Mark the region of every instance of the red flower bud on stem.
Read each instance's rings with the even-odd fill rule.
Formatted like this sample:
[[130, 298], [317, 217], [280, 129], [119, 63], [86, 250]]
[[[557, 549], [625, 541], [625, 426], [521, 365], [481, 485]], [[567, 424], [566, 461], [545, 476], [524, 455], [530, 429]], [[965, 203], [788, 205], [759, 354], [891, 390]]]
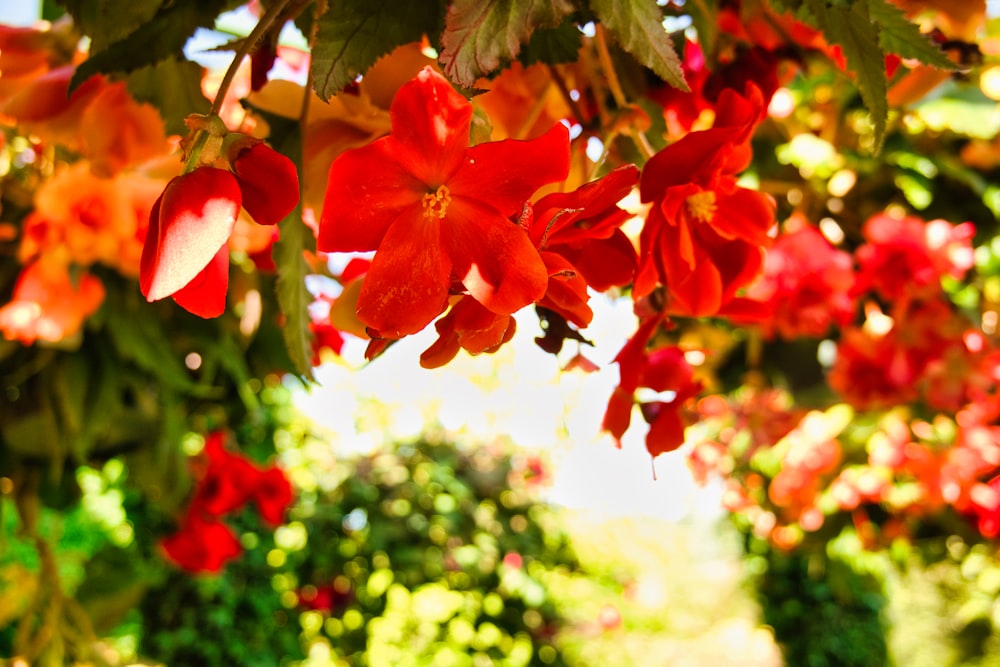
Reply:
[[242, 197], [238, 180], [229, 171], [203, 166], [171, 180], [151, 210], [149, 228], [143, 250], [140, 269], [140, 289], [149, 302], [155, 301], [185, 290], [178, 302], [188, 310], [203, 317], [215, 317], [224, 310], [228, 279], [228, 253], [221, 260], [241, 207]]
[[275, 225], [287, 216], [299, 202], [299, 181], [294, 163], [287, 157], [261, 141], [241, 135], [231, 146], [228, 151], [232, 168], [242, 192], [242, 205], [257, 224]]

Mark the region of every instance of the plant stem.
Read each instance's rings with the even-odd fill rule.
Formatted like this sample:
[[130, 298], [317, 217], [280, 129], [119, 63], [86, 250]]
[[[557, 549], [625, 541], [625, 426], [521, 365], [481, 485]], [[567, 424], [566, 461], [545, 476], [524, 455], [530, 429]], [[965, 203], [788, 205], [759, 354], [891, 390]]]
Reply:
[[603, 25], [596, 24], [595, 41], [597, 49], [599, 61], [606, 76], [609, 89], [615, 101], [616, 105], [620, 108], [624, 108], [627, 103], [627, 99], [625, 95], [612, 62], [609, 50], [607, 44], [606, 34]]
[[218, 115], [227, 92], [244, 58], [249, 55], [260, 39], [292, 0], [280, 0], [267, 9], [249, 35], [243, 40], [226, 72], [217, 92], [209, 115]]

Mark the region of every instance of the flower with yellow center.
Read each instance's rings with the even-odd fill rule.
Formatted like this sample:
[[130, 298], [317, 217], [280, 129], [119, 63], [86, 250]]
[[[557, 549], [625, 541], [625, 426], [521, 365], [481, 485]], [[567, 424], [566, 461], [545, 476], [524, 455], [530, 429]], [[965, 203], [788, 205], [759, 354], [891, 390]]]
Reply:
[[436, 216], [439, 219], [444, 219], [446, 215], [448, 207], [451, 201], [450, 191], [446, 185], [440, 185], [435, 193], [428, 193], [423, 196], [422, 203], [425, 218], [432, 219]]
[[705, 190], [687, 197], [686, 204], [689, 213], [693, 217], [701, 222], [711, 222], [717, 210], [716, 192], [711, 190]]

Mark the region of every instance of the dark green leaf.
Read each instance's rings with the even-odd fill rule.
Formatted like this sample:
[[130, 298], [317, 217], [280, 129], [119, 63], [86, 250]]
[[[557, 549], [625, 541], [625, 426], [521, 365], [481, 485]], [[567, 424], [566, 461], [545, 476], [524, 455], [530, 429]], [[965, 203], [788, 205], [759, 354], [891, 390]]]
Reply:
[[130, 74], [127, 80], [128, 90], [137, 101], [150, 103], [158, 109], [165, 121], [167, 133], [183, 135], [187, 130], [183, 119], [188, 115], [194, 113], [207, 113], [211, 104], [203, 95], [201, 89], [202, 68], [198, 64], [175, 57], [171, 57], [154, 64], [142, 68]]
[[91, 40], [91, 51], [95, 53], [103, 50], [113, 43], [122, 40], [138, 28], [152, 20], [163, 4], [163, 0], [65, 0], [62, 3], [73, 17], [76, 23]]
[[675, 50], [671, 39], [662, 24], [662, 13], [655, 0], [591, 0], [590, 5], [600, 21], [614, 36], [623, 49], [631, 54], [641, 63], [652, 70], [669, 85], [685, 91], [689, 90], [684, 77], [680, 60]]
[[200, 0], [196, 2], [172, 2], [165, 5], [147, 22], [138, 27], [123, 38], [94, 53], [76, 69], [70, 84], [70, 92], [94, 74], [119, 72], [128, 73], [168, 58], [175, 57], [182, 52], [184, 45], [198, 27], [210, 27], [221, 12], [231, 7], [233, 0]]
[[927, 65], [949, 70], [953, 70], [958, 67], [925, 35], [921, 33], [917, 25], [909, 21], [901, 9], [885, 0], [868, 0], [871, 18], [879, 27], [878, 35], [879, 43], [885, 52], [894, 53], [904, 58], [915, 59]]
[[519, 59], [526, 66], [539, 62], [550, 64], [569, 63], [578, 59], [582, 41], [582, 34], [573, 22], [566, 21], [556, 28], [552, 29], [546, 28], [535, 30]]
[[494, 0], [487, 2], [479, 0], [457, 0], [450, 6], [445, 22], [440, 59], [446, 74], [461, 86], [472, 87], [477, 79], [494, 72], [517, 57], [523, 44], [527, 43], [536, 29], [559, 26], [574, 9], [569, 0]]
[[854, 3], [848, 8], [828, 5], [826, 0], [806, 0], [806, 6], [829, 42], [840, 46], [846, 59], [848, 69], [854, 73], [861, 98], [871, 115], [874, 127], [874, 153], [879, 152], [883, 143], [888, 115], [887, 92], [887, 82], [884, 53], [878, 44], [878, 32], [868, 13], [868, 3], [864, 0]]
[[439, 28], [443, 11], [442, 0], [331, 0], [328, 10], [317, 20], [316, 42], [312, 51], [311, 75], [313, 87], [322, 100], [327, 100], [368, 70], [380, 57], [405, 44], [418, 41], [426, 34], [435, 34]]
[[109, 293], [106, 306], [107, 319], [105, 328], [119, 356], [134, 363], [141, 369], [153, 375], [161, 384], [194, 394], [203, 395], [212, 392], [212, 388], [199, 386], [190, 377], [179, 356], [173, 349], [166, 335], [166, 329], [155, 313], [139, 313], [127, 303], [125, 299], [116, 299]]

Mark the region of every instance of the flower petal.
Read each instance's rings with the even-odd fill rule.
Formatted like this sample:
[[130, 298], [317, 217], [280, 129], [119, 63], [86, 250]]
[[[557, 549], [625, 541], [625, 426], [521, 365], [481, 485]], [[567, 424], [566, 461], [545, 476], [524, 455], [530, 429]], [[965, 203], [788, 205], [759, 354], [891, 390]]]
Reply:
[[241, 187], [243, 207], [258, 225], [275, 225], [285, 218], [299, 203], [299, 180], [295, 164], [286, 156], [276, 151], [262, 141], [238, 151], [237, 157], [231, 161], [233, 170]]
[[186, 285], [173, 293], [172, 297], [176, 303], [189, 312], [206, 319], [220, 316], [225, 311], [228, 288], [229, 266], [229, 251], [227, 245], [223, 245], [205, 268]]
[[526, 141], [510, 140], [483, 143], [468, 150], [460, 168], [447, 183], [453, 197], [474, 199], [490, 204], [505, 216], [510, 216], [520, 211], [523, 205], [541, 186], [566, 179], [569, 168], [569, 138], [568, 129], [558, 122], [550, 131], [535, 139]]
[[420, 331], [445, 309], [450, 285], [451, 261], [442, 253], [441, 226], [435, 221], [428, 221], [421, 211], [415, 210], [404, 214], [390, 227], [373, 259], [361, 287], [357, 309], [358, 318], [382, 338], [397, 338]]
[[767, 232], [775, 224], [775, 206], [773, 198], [766, 194], [737, 186], [731, 193], [717, 192], [717, 210], [711, 222], [712, 226], [721, 236], [731, 239], [740, 239], [761, 247], [770, 246], [772, 241]]
[[468, 146], [472, 107], [471, 103], [456, 91], [442, 75], [427, 65], [414, 79], [400, 87], [393, 100], [390, 110], [392, 133], [398, 160], [412, 175], [435, 188], [445, 183], [459, 166]]
[[475, 201], [453, 201], [443, 222], [440, 243], [444, 244], [455, 274], [474, 298], [491, 311], [500, 314], [512, 314], [521, 308], [542, 298], [548, 282], [548, 273], [538, 252], [523, 229], [487, 206]]
[[413, 209], [418, 215], [421, 210], [420, 202], [427, 189], [426, 184], [418, 180], [402, 167], [397, 158], [398, 144], [390, 137], [385, 137], [365, 146], [345, 151], [331, 164], [318, 234], [317, 249], [324, 252], [345, 251], [371, 251], [377, 249], [391, 224], [408, 209]]
[[228, 171], [207, 167], [199, 168], [170, 180], [152, 214], [158, 213], [157, 220], [151, 221], [144, 248], [141, 264], [140, 285], [147, 300], [151, 302], [173, 294], [192, 281], [217, 255], [220, 248], [225, 246], [233, 230], [241, 205], [241, 195], [237, 179]]

